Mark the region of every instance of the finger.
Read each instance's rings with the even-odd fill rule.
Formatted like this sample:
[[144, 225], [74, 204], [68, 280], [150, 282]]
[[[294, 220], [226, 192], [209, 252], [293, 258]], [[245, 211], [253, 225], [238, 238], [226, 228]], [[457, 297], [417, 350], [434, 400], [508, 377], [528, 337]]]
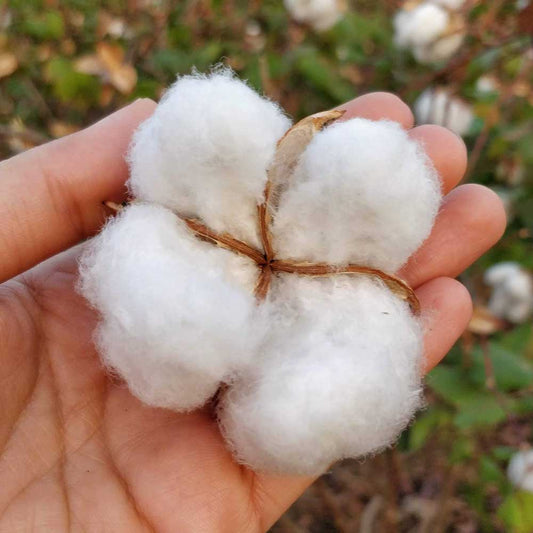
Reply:
[[50, 256], [78, 242], [94, 232], [102, 222], [105, 214], [101, 201], [119, 197], [125, 192], [124, 186], [128, 173], [127, 166], [124, 158], [133, 132], [141, 122], [149, 116], [156, 104], [149, 100], [139, 100], [85, 130], [26, 152], [0, 164], [0, 246], [2, 250], [0, 257], [0, 282], [8, 279]]
[[412, 129], [409, 133], [410, 137], [420, 142], [423, 147], [430, 158], [441, 179], [443, 193], [446, 194], [458, 184], [464, 176], [467, 166], [467, 150], [464, 141], [458, 136], [449, 130], [440, 126], [430, 125], [424, 125]]
[[403, 128], [408, 129], [412, 128], [414, 123], [414, 117], [409, 107], [398, 97], [392, 94], [384, 92], [376, 92], [364, 95], [354, 99], [338, 107], [338, 109], [345, 110], [345, 113], [340, 120], [347, 120], [358, 117], [373, 120], [387, 119], [401, 124]]
[[[467, 290], [458, 281], [448, 278], [439, 278], [431, 281], [422, 286], [416, 291], [422, 307], [423, 325], [425, 333], [425, 364], [423, 369], [427, 372], [432, 368], [443, 358], [465, 329], [470, 319], [472, 311], [472, 305], [470, 296]], [[315, 478], [305, 477], [258, 475], [255, 486], [258, 494], [257, 498], [263, 518], [264, 530], [268, 529], [303, 492], [313, 482]]]
[[420, 287], [416, 292], [423, 310], [423, 326], [426, 333], [424, 343], [425, 347], [424, 372], [427, 373], [441, 361], [452, 347], [467, 327], [472, 315], [472, 301], [468, 290], [459, 282], [451, 278], [442, 277], [431, 280]]
[[443, 276], [455, 277], [470, 265], [497, 242], [503, 234], [506, 224], [506, 215], [501, 201], [496, 194], [487, 188], [476, 184], [467, 184], [457, 188], [447, 195], [430, 236], [421, 248], [413, 256], [398, 274], [413, 287], [417, 287], [434, 278]]

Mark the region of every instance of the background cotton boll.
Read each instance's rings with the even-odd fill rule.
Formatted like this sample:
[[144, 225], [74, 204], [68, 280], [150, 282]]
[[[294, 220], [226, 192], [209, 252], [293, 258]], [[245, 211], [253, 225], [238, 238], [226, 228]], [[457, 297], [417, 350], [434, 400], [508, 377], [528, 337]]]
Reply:
[[220, 381], [230, 378], [233, 372], [248, 362], [262, 336], [261, 322], [252, 292], [257, 274], [257, 267], [249, 260], [199, 240], [174, 214], [162, 207], [150, 205], [133, 205], [105, 227], [102, 233], [92, 241], [81, 262], [80, 290], [100, 312], [102, 320], [97, 338], [104, 361], [123, 377], [136, 395], [150, 405], [185, 410], [201, 406], [218, 388]]
[[526, 491], [533, 492], [533, 450], [524, 450], [516, 453], [512, 458], [508, 466], [507, 475], [512, 484], [518, 488]]
[[258, 245], [256, 205], [261, 201], [266, 179], [266, 170], [273, 155], [277, 141], [290, 126], [290, 122], [277, 105], [261, 97], [229, 71], [219, 71], [209, 76], [194, 75], [182, 77], [170, 88], [150, 119], [145, 122], [135, 135], [130, 155], [131, 175], [130, 188], [137, 198], [162, 204], [177, 211], [182, 215], [200, 218], [215, 231], [227, 232], [252, 244]]
[[334, 26], [341, 17], [345, 7], [345, 2], [342, 0], [284, 0], [285, 7], [289, 12], [292, 18], [298, 22], [311, 25], [317, 31], [325, 31]]
[[419, 63], [430, 63], [447, 60], [459, 49], [464, 40], [465, 35], [462, 33], [456, 33], [447, 37], [443, 37], [432, 43], [426, 46], [415, 46], [413, 49], [413, 54]]
[[394, 19], [395, 37], [395, 41], [398, 46], [405, 48], [409, 48], [417, 46], [426, 46], [435, 41], [445, 32], [450, 20], [449, 14], [444, 9], [437, 5], [429, 3], [423, 3], [409, 10], [400, 10], [396, 15]]
[[415, 116], [419, 124], [436, 124], [446, 127], [462, 137], [469, 132], [474, 116], [470, 105], [458, 98], [452, 95], [444, 88], [436, 88], [434, 89], [428, 89], [421, 94], [416, 101], [414, 107]]
[[433, 3], [442, 6], [451, 10], [457, 10], [463, 7], [465, 3], [465, 0], [429, 0]]
[[286, 276], [275, 282], [270, 299], [273, 312], [270, 334], [263, 348], [260, 361], [240, 377], [222, 400], [219, 417], [223, 432], [240, 461], [259, 470], [307, 475], [317, 475], [324, 472], [334, 461], [347, 457], [357, 457], [379, 450], [394, 441], [421, 403], [420, 384], [420, 365], [422, 350], [422, 336], [418, 320], [412, 315], [407, 304], [395, 296], [379, 282], [363, 277], [311, 278]]
[[386, 121], [375, 122], [363, 119], [352, 119], [329, 127], [316, 135], [301, 157], [287, 191], [282, 194], [273, 223], [274, 244], [278, 257], [300, 261], [327, 262], [333, 264], [355, 263], [395, 272], [422, 243], [430, 233], [441, 199], [439, 179], [428, 158], [419, 144], [412, 140], [398, 124]]
[[485, 282], [492, 288], [492, 292], [488, 306], [490, 311], [496, 316], [516, 324], [522, 323], [528, 320], [533, 310], [533, 280], [530, 274], [522, 268], [519, 264], [512, 262], [502, 262], [488, 269], [485, 274]]

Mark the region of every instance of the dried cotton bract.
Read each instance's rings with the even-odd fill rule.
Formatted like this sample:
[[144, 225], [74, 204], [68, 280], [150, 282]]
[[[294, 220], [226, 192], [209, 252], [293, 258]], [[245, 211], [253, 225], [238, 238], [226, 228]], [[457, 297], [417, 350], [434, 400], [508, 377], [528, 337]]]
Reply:
[[465, 39], [464, 22], [462, 16], [457, 10], [461, 7], [463, 2], [455, 0], [427, 0], [420, 2], [408, 1], [396, 14], [393, 21], [395, 33], [395, 42], [398, 47], [411, 50], [416, 60], [421, 63], [430, 63], [447, 60], [459, 49]]
[[[236, 458], [256, 470], [319, 475], [335, 460], [372, 453], [392, 443], [421, 404], [422, 325], [406, 301], [379, 277], [336, 273], [323, 277], [283, 272], [275, 264], [329, 265], [342, 271], [349, 263], [394, 273], [425, 240], [431, 229], [441, 200], [439, 179], [424, 151], [396, 123], [358, 119], [328, 124], [341, 113], [327, 113], [298, 124], [276, 144], [290, 124], [279, 108], [224, 71], [180, 78], [136, 135], [131, 153], [131, 189], [137, 198], [91, 242], [81, 264], [81, 290], [102, 316], [96, 339], [105, 363], [126, 380], [132, 392], [148, 404], [183, 411], [203, 406], [219, 389], [218, 416], [221, 429]], [[251, 258], [214, 245], [216, 237], [199, 239], [190, 225], [191, 216], [212, 231], [231, 235], [260, 250]], [[258, 267], [267, 248], [257, 213], [267, 184], [272, 248], [271, 267]], [[272, 268], [266, 299], [257, 302], [253, 287]]]
[[284, 0], [285, 6], [293, 19], [300, 23], [307, 24], [315, 30], [319, 32], [325, 31], [333, 27], [339, 20], [345, 10], [345, 0]]

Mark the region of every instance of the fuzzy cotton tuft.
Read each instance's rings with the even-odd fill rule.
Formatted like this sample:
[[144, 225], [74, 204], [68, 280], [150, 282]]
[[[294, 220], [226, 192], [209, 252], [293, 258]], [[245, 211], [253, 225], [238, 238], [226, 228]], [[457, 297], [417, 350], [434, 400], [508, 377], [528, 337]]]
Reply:
[[198, 74], [182, 77], [169, 89], [151, 117], [141, 127], [135, 135], [130, 155], [131, 176], [129, 185], [134, 196], [139, 199], [164, 205], [185, 216], [198, 217], [217, 232], [228, 232], [255, 245], [259, 245], [256, 220], [256, 206], [261, 200], [266, 180], [266, 170], [272, 158], [277, 141], [290, 126], [290, 122], [277, 105], [261, 97], [243, 82], [237, 79], [227, 70], [219, 70], [208, 76]]
[[262, 337], [260, 314], [252, 294], [258, 270], [252, 261], [198, 240], [174, 214], [161, 206], [149, 205], [133, 205], [108, 224], [84, 254], [81, 265], [81, 291], [103, 317], [97, 335], [97, 343], [104, 362], [125, 379], [133, 393], [147, 404], [182, 411], [200, 407], [215, 393], [221, 382], [227, 380], [252, 357]]
[[507, 320], [512, 323], [518, 324], [526, 322], [529, 318], [533, 310], [533, 281], [532, 276], [517, 263], [511, 262], [501, 262], [489, 268], [485, 274], [485, 282], [492, 288], [492, 292], [488, 306], [490, 311], [499, 318]]
[[507, 473], [508, 478], [513, 485], [519, 489], [533, 493], [533, 450], [524, 450], [516, 453], [512, 458], [508, 466]]
[[449, 11], [458, 2], [430, 1], [425, 1], [414, 7], [404, 8], [398, 11], [395, 16], [393, 22], [395, 33], [395, 42], [398, 47], [411, 50], [416, 60], [422, 63], [431, 63], [449, 59], [460, 47], [464, 39], [464, 31], [459, 28], [454, 28], [455, 19]]
[[272, 329], [256, 364], [240, 376], [223, 398], [219, 411], [222, 430], [239, 460], [259, 470], [304, 475], [317, 475], [328, 469], [334, 461], [378, 451], [393, 442], [421, 404], [421, 376], [422, 336], [419, 322], [411, 313], [407, 304], [396, 297], [379, 282], [365, 277], [344, 277], [318, 279], [293, 277], [286, 275], [276, 285], [269, 300]]
[[414, 111], [418, 124], [436, 124], [447, 128], [461, 136], [467, 135], [474, 120], [474, 115], [471, 106], [459, 98], [450, 94], [447, 89], [440, 87], [433, 89], [427, 89], [419, 96], [414, 105]]
[[301, 261], [327, 262], [334, 264], [356, 263], [392, 272], [398, 270], [429, 235], [440, 204], [441, 196], [439, 179], [423, 149], [396, 123], [385, 121], [375, 122], [363, 119], [354, 119], [332, 125], [316, 135], [303, 154], [292, 178], [290, 187], [281, 198], [273, 226], [275, 248], [280, 257]]
[[[397, 123], [354, 119], [330, 125], [317, 134], [318, 116], [295, 128], [276, 146], [289, 124], [281, 111], [226, 72], [180, 78], [135, 137], [131, 155], [131, 189], [137, 197], [88, 244], [80, 264], [80, 290], [101, 316], [95, 341], [106, 365], [124, 378], [133, 394], [149, 405], [185, 411], [201, 407], [219, 391], [218, 421], [235, 458], [256, 470], [313, 475], [320, 474], [338, 459], [372, 454], [393, 442], [421, 404], [421, 370], [423, 327], [406, 302], [375, 276], [335, 274], [321, 278], [276, 271], [276, 267], [292, 261], [340, 266], [349, 262], [394, 273], [429, 235], [441, 200], [439, 179], [424, 150]], [[260, 249], [258, 205], [263, 202], [268, 166], [273, 192], [269, 199], [274, 260], [264, 267], [265, 255], [239, 244], [255, 260], [234, 252], [228, 234]], [[265, 300], [258, 302], [254, 293], [260, 273], [259, 263], [272, 275]], [[188, 216], [197, 219], [211, 230], [200, 239], [189, 226]]]
[[295, 21], [305, 24], [309, 24], [312, 28], [319, 32], [326, 31], [335, 25], [342, 16], [344, 9], [344, 2], [341, 0], [284, 0], [285, 7]]

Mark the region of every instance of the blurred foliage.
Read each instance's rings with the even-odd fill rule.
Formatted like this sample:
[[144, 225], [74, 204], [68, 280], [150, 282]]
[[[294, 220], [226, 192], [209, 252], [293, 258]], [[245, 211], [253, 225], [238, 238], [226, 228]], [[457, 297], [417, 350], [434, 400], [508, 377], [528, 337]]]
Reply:
[[[8, 0], [0, 5], [0, 155], [5, 157], [55, 137], [71, 133], [139, 97], [158, 99], [177, 74], [206, 69], [218, 61], [229, 65], [250, 84], [282, 104], [295, 119], [338, 104], [371, 90], [388, 90], [400, 94], [410, 105], [428, 85], [446, 85], [472, 105], [477, 117], [466, 140], [472, 158], [466, 179], [493, 187], [508, 203], [509, 227], [501, 243], [477, 263], [462, 277], [478, 306], [486, 302], [487, 293], [480, 279], [487, 266], [499, 260], [515, 260], [533, 269], [532, 237], [533, 223], [533, 51], [531, 45], [531, 9], [519, 14], [514, 1], [469, 2], [469, 34], [460, 52], [446, 64], [420, 66], [406, 53], [394, 48], [391, 19], [399, 1], [354, 1], [335, 28], [320, 34], [290, 21], [281, 1], [193, 0], [174, 2], [163, 0], [109, 0], [96, 3], [85, 0]], [[516, 328], [495, 328], [490, 336], [469, 332], [428, 379], [428, 406], [404, 435], [388, 464], [379, 457], [362, 465], [342, 466], [317, 484], [279, 523], [277, 531], [356, 531], [372, 505], [388, 506], [381, 531], [416, 531], [426, 513], [431, 514], [427, 531], [533, 531], [533, 495], [512, 489], [504, 471], [512, 453], [531, 441], [533, 406], [533, 337], [530, 323]], [[480, 90], [479, 79], [489, 75], [491, 90]], [[348, 492], [351, 507], [343, 503], [343, 491]]]

